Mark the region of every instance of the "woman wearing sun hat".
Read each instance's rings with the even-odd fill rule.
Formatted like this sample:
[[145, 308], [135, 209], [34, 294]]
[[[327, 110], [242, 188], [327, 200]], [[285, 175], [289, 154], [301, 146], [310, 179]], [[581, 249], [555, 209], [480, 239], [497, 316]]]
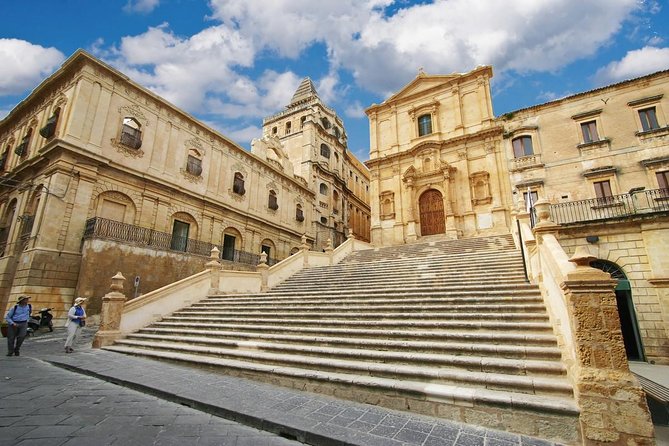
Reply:
[[85, 323], [86, 315], [85, 311], [81, 305], [88, 299], [81, 297], [77, 297], [74, 301], [73, 305], [68, 312], [67, 319], [64, 327], [67, 327], [68, 335], [65, 344], [65, 353], [73, 353], [72, 346]]

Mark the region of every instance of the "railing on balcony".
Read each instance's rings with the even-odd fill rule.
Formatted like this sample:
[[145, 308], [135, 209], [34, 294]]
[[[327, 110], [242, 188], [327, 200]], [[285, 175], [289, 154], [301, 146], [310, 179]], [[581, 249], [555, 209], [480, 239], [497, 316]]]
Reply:
[[[261, 255], [222, 247], [223, 246], [157, 231], [99, 217], [87, 219], [83, 237], [85, 239], [97, 238], [116, 241], [133, 245], [162, 250], [181, 252], [206, 257], [210, 257], [211, 249], [215, 246], [219, 249], [221, 259], [245, 264], [258, 265]], [[273, 265], [279, 261], [273, 258], [267, 258], [268, 265]]]
[[654, 190], [641, 191], [601, 198], [554, 204], [550, 206], [550, 213], [552, 221], [562, 224], [599, 221], [645, 215], [669, 211], [669, 189], [658, 189]]

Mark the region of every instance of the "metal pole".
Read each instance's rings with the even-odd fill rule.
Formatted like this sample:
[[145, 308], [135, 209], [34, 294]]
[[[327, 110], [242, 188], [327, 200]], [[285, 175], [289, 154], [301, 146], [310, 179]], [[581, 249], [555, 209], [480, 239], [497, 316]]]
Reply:
[[525, 258], [525, 253], [524, 246], [521, 229], [520, 222], [518, 219], [516, 220], [518, 232], [519, 242], [523, 263], [523, 267], [525, 279], [527, 283], [530, 283], [529, 279], [527, 269]]

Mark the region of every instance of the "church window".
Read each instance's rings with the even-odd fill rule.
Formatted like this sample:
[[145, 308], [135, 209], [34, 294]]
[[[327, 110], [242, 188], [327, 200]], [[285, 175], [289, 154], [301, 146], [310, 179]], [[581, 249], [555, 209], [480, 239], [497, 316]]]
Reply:
[[325, 183], [321, 183], [320, 186], [320, 194], [327, 195], [328, 191], [328, 188], [326, 184]]
[[321, 144], [320, 151], [321, 156], [322, 156], [326, 158], [330, 158], [330, 148], [325, 144]]
[[244, 179], [243, 175], [239, 172], [234, 173], [233, 192], [240, 195], [244, 195], [245, 193], [244, 183]]
[[300, 222], [304, 221], [304, 216], [302, 206], [299, 204], [297, 204], [296, 207], [296, 214], [295, 219]]
[[142, 143], [141, 136], [141, 127], [138, 121], [137, 122], [134, 118], [126, 117], [123, 120], [123, 122], [121, 130], [120, 143], [128, 147], [135, 149], [139, 149]]
[[321, 117], [321, 122], [324, 129], [330, 129], [331, 125], [330, 121], [327, 118], [323, 117], [322, 119]]
[[285, 127], [285, 134], [287, 135], [291, 133], [291, 122], [286, 122]]
[[524, 135], [513, 139], [512, 142], [514, 154], [514, 158], [520, 158], [534, 154], [533, 149], [532, 140], [531, 136]]
[[300, 128], [303, 128], [306, 121], [307, 116], [302, 116], [300, 120]]
[[419, 136], [423, 136], [428, 135], [432, 133], [432, 120], [430, 114], [425, 114], [418, 117], [418, 126]]
[[278, 205], [278, 200], [276, 192], [274, 190], [270, 190], [269, 192], [268, 203], [268, 208], [272, 209], [273, 210], [277, 210], [279, 206]]
[[272, 135], [276, 135], [278, 133], [278, 129], [275, 125], [272, 129]]

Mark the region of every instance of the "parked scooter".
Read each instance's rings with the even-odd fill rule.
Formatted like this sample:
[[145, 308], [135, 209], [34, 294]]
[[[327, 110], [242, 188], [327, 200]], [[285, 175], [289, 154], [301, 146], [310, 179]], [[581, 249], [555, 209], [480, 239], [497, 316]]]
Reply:
[[48, 327], [50, 332], [54, 331], [53, 330], [53, 321], [52, 323], [53, 316], [51, 313], [51, 308], [42, 308], [37, 315], [31, 315], [28, 321], [28, 329], [34, 332], [38, 330], [42, 327]]

